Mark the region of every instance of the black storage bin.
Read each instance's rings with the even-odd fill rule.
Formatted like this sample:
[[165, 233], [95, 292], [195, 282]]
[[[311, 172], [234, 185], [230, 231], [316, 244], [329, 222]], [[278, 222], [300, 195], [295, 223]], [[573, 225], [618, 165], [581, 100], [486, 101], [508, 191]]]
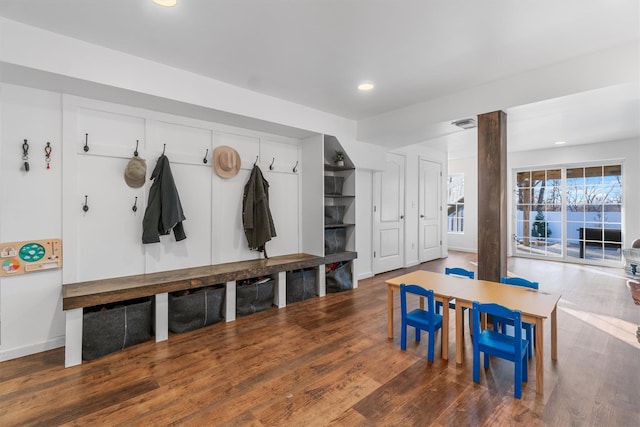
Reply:
[[244, 283], [238, 282], [236, 288], [236, 315], [241, 316], [248, 315], [271, 308], [274, 298], [274, 280], [270, 278], [254, 281], [250, 280]]
[[152, 315], [153, 311], [151, 298], [144, 298], [83, 309], [82, 358], [86, 360], [92, 360], [123, 349], [127, 347], [147, 341], [152, 338]]
[[327, 293], [334, 293], [353, 289], [353, 287], [350, 268], [348, 263], [340, 262], [342, 263], [335, 263], [329, 266], [329, 270], [326, 274], [326, 289]]
[[345, 251], [346, 237], [346, 232], [345, 228], [332, 228], [328, 229], [325, 229], [324, 243], [325, 247], [325, 255], [343, 252]]
[[326, 195], [342, 195], [343, 189], [344, 177], [336, 176], [324, 176], [324, 190]]
[[287, 305], [292, 303], [302, 301], [316, 296], [316, 269], [310, 268], [301, 270], [291, 271], [286, 273], [286, 303]]
[[330, 225], [343, 224], [343, 220], [345, 212], [346, 206], [342, 205], [335, 205], [333, 206], [325, 206], [325, 225]]
[[218, 322], [222, 320], [222, 309], [225, 293], [224, 285], [216, 287], [207, 287], [196, 290], [190, 293], [170, 293], [168, 300], [168, 326], [170, 331], [174, 333], [180, 333], [194, 330]]

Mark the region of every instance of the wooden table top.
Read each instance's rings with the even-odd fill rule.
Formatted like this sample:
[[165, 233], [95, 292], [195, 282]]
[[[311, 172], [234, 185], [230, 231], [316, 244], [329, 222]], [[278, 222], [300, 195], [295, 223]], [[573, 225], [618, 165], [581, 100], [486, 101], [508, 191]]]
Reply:
[[531, 317], [547, 318], [554, 309], [561, 296], [560, 294], [553, 294], [516, 286], [512, 286], [485, 280], [473, 280], [427, 271], [420, 270], [389, 279], [385, 283], [397, 288], [402, 283], [419, 285], [428, 289], [433, 289], [436, 295], [454, 298], [458, 301], [470, 303], [476, 301], [483, 303], [494, 303], [518, 310]]

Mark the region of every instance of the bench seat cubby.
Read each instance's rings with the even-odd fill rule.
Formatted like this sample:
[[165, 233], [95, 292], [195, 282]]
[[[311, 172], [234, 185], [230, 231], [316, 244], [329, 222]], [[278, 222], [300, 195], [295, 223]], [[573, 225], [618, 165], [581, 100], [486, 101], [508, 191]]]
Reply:
[[226, 289], [224, 285], [216, 285], [190, 290], [185, 290], [169, 293], [168, 298], [168, 329], [173, 333], [181, 333], [198, 329], [219, 322], [223, 319], [223, 315], [222, 311]]
[[[155, 331], [155, 341], [161, 341], [169, 339], [169, 323], [172, 322], [177, 329], [187, 331], [203, 319], [195, 321], [178, 316], [171, 321], [170, 306], [175, 308], [177, 299], [173, 297], [198, 295], [201, 290], [215, 284], [224, 284], [211, 290], [213, 299], [219, 296], [223, 307], [219, 317], [228, 322], [235, 320], [238, 289], [238, 282], [257, 277], [270, 277], [272, 291], [269, 295], [270, 299], [262, 303], [269, 309], [273, 304], [280, 308], [287, 305], [287, 272], [311, 268], [315, 275], [316, 283], [316, 295], [325, 296], [324, 275], [324, 264], [330, 262], [354, 260], [357, 256], [357, 252], [346, 252], [323, 257], [304, 253], [276, 256], [266, 259], [258, 259], [122, 277], [66, 284], [62, 286], [63, 300], [63, 309], [66, 314], [65, 349], [65, 366], [73, 366], [81, 363], [83, 342], [83, 314], [85, 308], [98, 306], [142, 298], [148, 298], [152, 309], [151, 330]], [[216, 320], [217, 308], [207, 305], [205, 324]], [[209, 300], [209, 290], [205, 290], [208, 304], [214, 302]], [[204, 307], [201, 303], [195, 302], [192, 304]], [[184, 300], [184, 305], [192, 305]], [[245, 291], [240, 288], [240, 295]]]
[[152, 325], [152, 298], [147, 297], [138, 299], [84, 308], [83, 315], [82, 356], [83, 360], [92, 360], [123, 349], [130, 346], [151, 340], [153, 336]]

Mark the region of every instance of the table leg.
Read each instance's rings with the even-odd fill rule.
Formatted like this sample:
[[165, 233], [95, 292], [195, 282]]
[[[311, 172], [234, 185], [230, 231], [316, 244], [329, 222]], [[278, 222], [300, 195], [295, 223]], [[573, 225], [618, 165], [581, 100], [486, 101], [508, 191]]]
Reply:
[[457, 301], [455, 310], [456, 312], [456, 364], [462, 364], [463, 360], [463, 325], [462, 321], [463, 319], [463, 312], [461, 304]]
[[556, 311], [557, 305], [551, 313], [551, 359], [557, 361], [557, 320]]
[[388, 285], [387, 293], [388, 303], [388, 320], [387, 318], [388, 326], [388, 337], [389, 339], [393, 339], [393, 291], [392, 286]]
[[543, 330], [543, 318], [537, 318], [536, 321], [535, 332], [536, 336], [535, 347], [536, 376], [536, 391], [539, 395], [544, 393], [544, 385], [543, 381], [544, 371], [544, 354], [543, 347], [544, 349]]
[[448, 355], [449, 333], [449, 303], [448, 299], [443, 298], [443, 309], [442, 332], [442, 336], [441, 351], [442, 359], [448, 360]]

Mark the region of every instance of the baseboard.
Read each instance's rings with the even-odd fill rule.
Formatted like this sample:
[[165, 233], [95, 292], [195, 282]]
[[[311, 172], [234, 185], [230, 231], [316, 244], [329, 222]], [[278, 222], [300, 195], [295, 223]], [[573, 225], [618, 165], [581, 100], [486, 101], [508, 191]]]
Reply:
[[44, 342], [33, 344], [26, 346], [8, 350], [0, 351], [0, 362], [23, 357], [58, 348], [65, 346], [65, 336], [54, 338]]
[[475, 248], [465, 248], [451, 247], [451, 245], [448, 249], [448, 250], [453, 251], [464, 252], [473, 253], [477, 253], [477, 249]]
[[360, 280], [372, 277], [374, 276], [372, 272], [365, 272], [357, 275], [357, 279]]

